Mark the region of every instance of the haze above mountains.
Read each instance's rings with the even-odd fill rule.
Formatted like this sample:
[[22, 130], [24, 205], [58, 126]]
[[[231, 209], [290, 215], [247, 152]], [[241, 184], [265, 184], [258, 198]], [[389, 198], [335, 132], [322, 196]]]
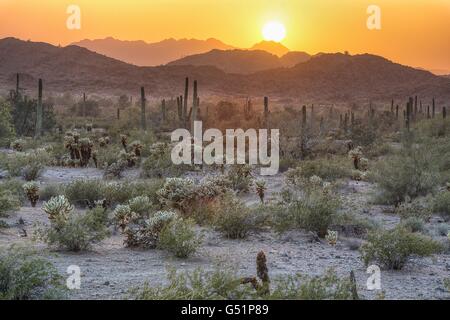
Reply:
[[[450, 79], [434, 75], [429, 72], [394, 63], [382, 57], [368, 54], [352, 55], [337, 53], [311, 56], [300, 52], [278, 52], [279, 56], [260, 50], [242, 50], [224, 47], [169, 61], [167, 65], [151, 67], [141, 67], [100, 54], [78, 46], [57, 47], [49, 44], [7, 38], [0, 40], [0, 88], [4, 91], [15, 87], [15, 74], [20, 72], [23, 85], [30, 94], [35, 90], [37, 79], [43, 78], [46, 92], [81, 94], [81, 92], [112, 95], [129, 94], [137, 95], [140, 86], [145, 86], [149, 96], [170, 98], [182, 94], [185, 76], [199, 81], [199, 93], [203, 97], [210, 96], [259, 97], [267, 95], [272, 98], [293, 99], [322, 102], [328, 101], [389, 100], [393, 98], [405, 100], [407, 96], [418, 95], [423, 99], [435, 97], [439, 100], [450, 99]], [[190, 43], [196, 43], [196, 50], [210, 50], [196, 41], [186, 40]], [[165, 43], [174, 48], [181, 42], [168, 39]], [[210, 39], [205, 42], [225, 45]], [[263, 43], [254, 49], [267, 45], [272, 46], [272, 43]], [[170, 51], [169, 56], [173, 59], [175, 51]]]

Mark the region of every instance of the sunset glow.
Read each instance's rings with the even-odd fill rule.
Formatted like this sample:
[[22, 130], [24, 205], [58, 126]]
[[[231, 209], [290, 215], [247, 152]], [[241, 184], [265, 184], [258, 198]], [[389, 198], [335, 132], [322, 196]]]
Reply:
[[286, 36], [286, 30], [283, 24], [279, 22], [273, 21], [272, 22], [268, 22], [263, 28], [262, 32], [265, 40], [268, 41], [272, 41], [279, 42], [283, 40]]
[[[368, 6], [375, 3], [369, 0], [346, 0], [338, 1], [324, 0], [280, 1], [258, 0], [238, 1], [174, 0], [130, 1], [84, 0], [69, 1], [65, 0], [0, 0], [0, 38], [12, 36], [22, 39], [65, 45], [84, 39], [94, 39], [112, 37], [123, 40], [139, 40], [154, 42], [169, 38], [181, 39], [186, 38], [204, 39], [215, 38], [227, 44], [241, 48], [248, 48], [264, 39], [279, 41], [283, 37], [280, 29], [275, 36], [268, 33], [261, 34], [263, 26], [270, 21], [278, 21], [285, 27], [286, 35], [282, 43], [291, 50], [305, 51], [312, 54], [323, 52], [373, 53], [407, 65], [435, 70], [447, 70], [450, 74], [450, 62], [448, 58], [450, 49], [450, 0], [379, 0], [375, 2], [382, 10], [382, 30], [371, 31], [366, 28]], [[66, 29], [67, 7], [74, 3], [81, 8], [82, 26], [80, 30], [70, 30]]]

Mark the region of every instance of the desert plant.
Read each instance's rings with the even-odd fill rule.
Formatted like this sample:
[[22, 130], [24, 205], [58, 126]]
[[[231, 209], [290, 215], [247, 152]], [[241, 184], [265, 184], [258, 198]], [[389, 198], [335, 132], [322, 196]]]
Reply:
[[180, 210], [182, 212], [187, 212], [190, 202], [194, 199], [195, 195], [195, 190], [196, 186], [193, 180], [189, 178], [167, 178], [164, 185], [158, 192], [158, 194], [164, 204], [172, 208]]
[[246, 238], [251, 231], [258, 230], [264, 222], [264, 217], [258, 215], [258, 213], [247, 208], [243, 202], [231, 194], [226, 194], [221, 197], [219, 201], [215, 203], [213, 207], [215, 212], [213, 219], [213, 224], [217, 230], [223, 233], [227, 237], [233, 239]]
[[417, 198], [412, 200], [406, 197], [405, 202], [398, 205], [395, 209], [395, 213], [399, 215], [402, 219], [406, 219], [414, 217], [420, 219], [424, 221], [428, 221], [432, 215], [432, 211], [428, 203], [429, 202], [427, 197], [423, 198]]
[[44, 201], [48, 201], [49, 200], [53, 197], [60, 195], [61, 195], [65, 192], [62, 189], [62, 184], [56, 183], [50, 183], [42, 185], [39, 193], [40, 195], [40, 200]]
[[160, 249], [166, 250], [172, 253], [179, 258], [187, 258], [197, 251], [202, 242], [202, 237], [197, 235], [194, 229], [194, 222], [190, 219], [185, 220], [180, 217], [174, 219], [163, 228], [160, 233], [157, 246]]
[[31, 163], [25, 166], [22, 170], [22, 177], [27, 181], [32, 181], [36, 180], [40, 177], [43, 170], [43, 166], [41, 163], [37, 162], [35, 163]]
[[13, 118], [11, 114], [11, 106], [8, 104], [2, 101], [0, 101], [0, 146], [7, 146], [12, 139], [14, 139], [15, 135], [15, 131], [14, 127]]
[[39, 199], [39, 190], [40, 188], [38, 183], [34, 181], [29, 181], [31, 182], [28, 182], [23, 185], [23, 189], [25, 192], [29, 201], [30, 201], [32, 207], [34, 208], [36, 205]]
[[335, 246], [337, 244], [338, 236], [338, 232], [336, 231], [328, 230], [326, 236], [325, 235], [325, 239], [330, 245]]
[[93, 179], [77, 179], [65, 184], [64, 189], [64, 194], [69, 201], [74, 204], [82, 207], [86, 207], [87, 203], [93, 204], [96, 201], [104, 199], [104, 184], [101, 180]]
[[432, 211], [435, 213], [441, 214], [443, 217], [450, 218], [450, 191], [446, 190], [437, 194], [434, 199], [432, 205]]
[[258, 180], [255, 182], [255, 186], [256, 192], [260, 199], [262, 204], [264, 204], [265, 192], [267, 190], [266, 183], [264, 180]]
[[20, 202], [17, 196], [14, 195], [11, 191], [7, 190], [0, 190], [0, 217], [7, 215], [9, 211], [17, 210], [20, 206]]
[[411, 146], [400, 153], [389, 157], [379, 162], [375, 168], [373, 177], [375, 181], [379, 185], [381, 192], [378, 199], [388, 204], [393, 204], [397, 206], [408, 198], [413, 199], [431, 192], [436, 185], [438, 178], [434, 163], [429, 153], [415, 146]]
[[297, 182], [303, 180], [301, 179], [309, 178], [313, 176], [318, 176], [323, 179], [327, 181], [334, 181], [341, 178], [345, 178], [351, 176], [351, 171], [346, 164], [342, 162], [340, 158], [335, 157], [331, 159], [326, 159], [306, 160], [301, 162], [300, 166], [288, 170], [285, 175], [287, 183], [295, 186]]
[[227, 174], [227, 178], [231, 183], [231, 188], [236, 191], [241, 193], [245, 193], [249, 192], [251, 186], [253, 185], [254, 179], [252, 175], [252, 170], [250, 166], [245, 164], [238, 164], [236, 165], [232, 165]]
[[423, 235], [411, 232], [401, 227], [398, 227], [392, 230], [383, 231], [369, 234], [366, 242], [361, 248], [362, 260], [367, 265], [372, 262], [374, 262], [387, 269], [401, 270], [410, 258], [412, 256], [418, 256], [422, 257], [431, 255], [439, 252], [442, 248], [441, 244]]
[[44, 202], [42, 207], [43, 211], [47, 213], [48, 216], [51, 221], [58, 219], [62, 219], [62, 220], [66, 221], [71, 213], [73, 212], [74, 208], [70, 203], [66, 197], [62, 195], [54, 197], [52, 197], [48, 202]]
[[168, 177], [176, 177], [180, 175], [183, 171], [183, 167], [181, 166], [174, 165], [171, 159], [171, 149], [169, 145], [165, 143], [160, 142], [152, 144], [149, 149], [149, 156], [143, 161], [142, 168], [144, 177], [148, 177], [150, 178], [155, 177], [159, 178]]
[[10, 246], [12, 247], [0, 249], [0, 300], [13, 300], [52, 299], [65, 297], [62, 282], [62, 278], [58, 273], [55, 267], [48, 261], [38, 256], [35, 252], [16, 246]]
[[10, 147], [15, 151], [21, 152], [24, 151], [24, 147], [26, 142], [22, 139], [17, 139], [12, 142]]
[[417, 217], [410, 217], [406, 219], [402, 221], [401, 220], [400, 226], [411, 232], [415, 233], [416, 232], [424, 232], [425, 230], [425, 225], [423, 220]]
[[241, 279], [241, 283], [244, 284], [250, 283], [257, 293], [257, 294], [261, 296], [265, 296], [270, 295], [270, 281], [268, 269], [266, 256], [264, 252], [260, 251], [257, 255], [256, 260], [256, 277], [248, 277]]
[[77, 214], [73, 213], [66, 216], [60, 214], [69, 208], [63, 206], [61, 213], [53, 216], [50, 226], [46, 226], [40, 225], [35, 232], [35, 238], [43, 241], [50, 246], [54, 246], [60, 249], [77, 252], [90, 249], [92, 245], [101, 241], [109, 234], [106, 226], [107, 218], [106, 210], [102, 206], [97, 206], [83, 214]]

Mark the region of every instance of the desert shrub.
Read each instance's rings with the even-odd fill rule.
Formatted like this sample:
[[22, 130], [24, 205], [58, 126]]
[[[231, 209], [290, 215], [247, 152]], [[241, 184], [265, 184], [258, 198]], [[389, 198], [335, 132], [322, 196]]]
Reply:
[[44, 201], [48, 201], [49, 200], [53, 197], [60, 195], [62, 195], [64, 192], [61, 184], [55, 183], [49, 183], [42, 186], [39, 193], [40, 197], [40, 200]]
[[10, 246], [12, 247], [0, 249], [0, 300], [11, 300], [54, 299], [63, 297], [63, 291], [62, 278], [58, 273], [55, 267], [48, 261], [39, 257], [33, 252], [29, 250], [15, 246]]
[[130, 199], [128, 204], [133, 212], [135, 212], [141, 215], [149, 214], [149, 212], [153, 209], [153, 205], [149, 197], [145, 196], [140, 196]]
[[101, 180], [91, 179], [78, 179], [72, 181], [68, 183], [64, 186], [64, 194], [70, 202], [77, 205], [81, 207], [85, 207], [87, 203], [93, 203], [96, 201], [104, 199], [104, 184]]
[[265, 216], [257, 214], [258, 212], [249, 208], [241, 201], [232, 194], [225, 194], [221, 199], [214, 204], [213, 209], [215, 213], [213, 220], [213, 224], [217, 230], [223, 233], [227, 237], [233, 239], [245, 238], [252, 231], [258, 230], [264, 224]]
[[432, 212], [430, 208], [429, 203], [428, 197], [424, 197], [418, 198], [412, 200], [407, 198], [404, 202], [398, 205], [395, 209], [395, 213], [399, 215], [403, 219], [413, 218], [411, 217], [422, 219], [423, 221], [427, 221], [431, 218]]
[[380, 188], [381, 192], [378, 199], [385, 203], [397, 205], [405, 201], [408, 197], [412, 199], [430, 193], [436, 185], [436, 181], [439, 181], [433, 160], [428, 152], [416, 146], [412, 146], [404, 149], [401, 153], [389, 157], [384, 160], [378, 162], [374, 170], [373, 178]]
[[336, 158], [337, 159], [325, 159], [311, 160], [303, 161], [299, 166], [294, 169], [290, 169], [285, 173], [287, 182], [294, 184], [298, 179], [305, 178], [309, 178], [313, 176], [318, 176], [323, 179], [329, 181], [333, 181], [341, 178], [350, 177], [351, 169], [344, 163]]
[[229, 190], [230, 182], [226, 177], [222, 176], [211, 177], [207, 175], [201, 182], [196, 184], [191, 178], [167, 178], [162, 188], [157, 193], [161, 202], [168, 207], [178, 210], [185, 216], [192, 216], [195, 211], [199, 208], [211, 205], [215, 199]]
[[7, 180], [2, 180], [2, 182], [0, 182], [0, 193], [4, 191], [7, 191], [20, 201], [21, 204], [24, 204], [27, 200], [23, 190], [23, 181], [18, 179], [5, 179]]
[[223, 300], [227, 299], [236, 300], [272, 299], [281, 300], [326, 300], [335, 299], [342, 300], [355, 298], [354, 283], [349, 279], [338, 277], [333, 270], [328, 270], [324, 275], [313, 277], [308, 277], [300, 275], [279, 277], [272, 282], [272, 292], [261, 293], [256, 291], [250, 284], [242, 284], [242, 278], [233, 271], [231, 267], [217, 267], [211, 271], [206, 271], [199, 268], [192, 271], [181, 272], [177, 273], [175, 269], [169, 269], [167, 279], [168, 284], [163, 286], [151, 286], [147, 283], [141, 288], [135, 288], [130, 291], [131, 298], [141, 300]]
[[441, 223], [443, 224], [439, 224], [436, 228], [436, 233], [440, 236], [447, 236], [449, 234], [450, 230], [450, 225], [445, 223]]
[[147, 283], [141, 288], [135, 288], [130, 292], [133, 299], [142, 300], [200, 300], [239, 299], [252, 298], [256, 297], [254, 291], [248, 286], [241, 285], [241, 281], [237, 275], [228, 269], [223, 268], [212, 271], [205, 271], [199, 268], [189, 272], [177, 273], [175, 269], [170, 269], [167, 276], [168, 284], [165, 286], [151, 286]]
[[339, 234], [352, 237], [364, 238], [368, 232], [377, 230], [381, 227], [377, 222], [371, 219], [361, 216], [361, 215], [348, 212], [339, 212], [333, 216], [330, 228], [339, 232]]
[[119, 154], [122, 149], [118, 146], [114, 145], [108, 145], [108, 146], [101, 148], [98, 149], [97, 152], [98, 167], [103, 169], [115, 163], [119, 160]]
[[4, 147], [8, 145], [11, 140], [15, 138], [15, 132], [12, 115], [11, 114], [11, 109], [10, 105], [2, 101], [0, 101], [0, 147]]
[[7, 190], [0, 190], [0, 217], [2, 217], [6, 215], [10, 212], [19, 209], [21, 203], [17, 196], [16, 196], [11, 192]]
[[127, 166], [127, 162], [124, 160], [119, 160], [109, 165], [105, 166], [104, 171], [104, 177], [107, 179], [121, 179], [125, 170]]
[[406, 219], [401, 221], [400, 226], [405, 229], [409, 231], [414, 233], [417, 232], [424, 232], [425, 230], [425, 225], [423, 220], [417, 217], [410, 217]]
[[74, 213], [73, 208], [64, 196], [60, 196], [50, 199], [48, 203], [44, 203], [43, 209], [49, 216], [50, 222], [50, 226], [39, 226], [35, 233], [36, 238], [43, 241], [49, 245], [54, 246], [58, 248], [76, 252], [90, 249], [92, 245], [101, 241], [109, 234], [106, 226], [107, 222], [107, 214], [105, 209], [99, 205], [83, 214]]
[[149, 218], [145, 219], [129, 210], [129, 212], [127, 207], [123, 208], [125, 217], [122, 230], [123, 234], [126, 236], [125, 243], [126, 247], [138, 247], [154, 249], [158, 246], [161, 231], [177, 217], [177, 214], [171, 211], [159, 211], [155, 213]]
[[44, 166], [51, 163], [51, 157], [48, 151], [44, 148], [39, 148], [35, 150], [30, 150], [26, 152], [17, 152], [8, 154], [6, 161], [5, 166], [8, 171], [9, 175], [15, 177], [22, 175], [25, 179], [30, 180], [35, 180], [41, 173]]
[[159, 236], [158, 248], [172, 253], [179, 258], [187, 258], [197, 251], [202, 242], [202, 237], [197, 235], [194, 229], [194, 223], [192, 219], [184, 220], [179, 217], [174, 219], [163, 228]]
[[288, 276], [281, 278], [278, 280], [274, 289], [270, 296], [271, 299], [298, 300], [350, 300], [355, 299], [354, 283], [348, 278], [339, 278], [332, 269], [328, 269], [323, 275], [319, 276], [309, 277], [298, 274], [294, 276]]
[[41, 176], [43, 169], [43, 165], [40, 163], [31, 163], [27, 165], [22, 169], [22, 177], [27, 181], [32, 181], [36, 180]]
[[231, 184], [231, 188], [236, 191], [241, 193], [245, 193], [249, 192], [250, 188], [253, 184], [254, 179], [252, 175], [252, 170], [250, 166], [245, 164], [232, 165], [229, 170], [227, 174], [227, 178]]
[[417, 233], [413, 233], [401, 227], [398, 227], [392, 230], [370, 233], [366, 242], [361, 248], [362, 260], [367, 265], [374, 262], [387, 269], [401, 270], [412, 256], [418, 256], [422, 257], [431, 255], [442, 250], [441, 244], [426, 236]]
[[336, 214], [341, 204], [339, 198], [332, 193], [331, 188], [327, 183], [323, 183], [322, 179], [316, 176], [312, 176], [304, 186], [302, 194], [296, 194], [289, 192], [284, 195], [285, 199], [274, 213], [273, 222], [276, 228], [280, 231], [292, 228], [302, 228], [306, 230], [316, 232], [320, 237], [324, 237]]
[[444, 191], [439, 193], [435, 196], [435, 197], [432, 204], [432, 211], [435, 213], [441, 214], [443, 217], [450, 218], [450, 192], [448, 191]]
[[179, 176], [182, 172], [182, 167], [180, 166], [174, 165], [171, 159], [171, 149], [169, 145], [165, 143], [159, 142], [150, 146], [149, 151], [149, 156], [143, 161], [142, 168], [144, 177], [152, 178], [155, 177], [159, 178], [168, 177], [174, 177]]

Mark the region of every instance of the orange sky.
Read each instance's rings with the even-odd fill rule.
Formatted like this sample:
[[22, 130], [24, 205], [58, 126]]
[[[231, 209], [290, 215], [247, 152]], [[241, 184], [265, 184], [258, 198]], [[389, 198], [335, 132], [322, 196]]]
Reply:
[[[287, 37], [282, 43], [292, 50], [302, 50], [310, 53], [343, 51], [347, 50], [351, 53], [360, 53], [367, 52], [382, 55], [395, 61], [408, 65], [443, 71], [450, 73], [450, 0], [229, 0], [42, 0], [0, 0], [0, 38], [11, 36], [63, 45], [86, 38], [103, 38], [109, 36], [125, 40], [135, 40], [139, 39], [152, 42], [168, 38], [194, 38], [205, 39], [211, 37], [218, 38], [226, 43], [240, 47], [249, 47], [262, 39], [261, 29], [267, 21], [274, 20], [282, 22], [287, 30]], [[82, 16], [82, 30], [71, 31], [66, 28], [66, 10], [69, 4], [80, 5]], [[369, 31], [366, 26], [367, 15], [366, 10], [370, 4], [378, 4], [382, 10], [382, 29], [378, 31]]]

